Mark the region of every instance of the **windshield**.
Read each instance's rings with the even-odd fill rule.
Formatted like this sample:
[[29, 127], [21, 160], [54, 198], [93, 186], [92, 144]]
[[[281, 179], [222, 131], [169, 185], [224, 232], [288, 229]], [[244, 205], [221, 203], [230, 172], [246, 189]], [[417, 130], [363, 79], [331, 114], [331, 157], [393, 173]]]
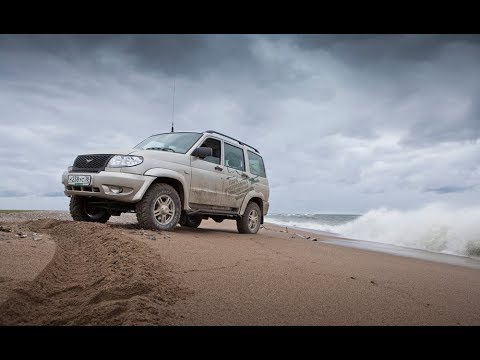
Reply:
[[194, 144], [202, 135], [201, 133], [185, 132], [180, 133], [166, 133], [162, 134], [154, 135], [146, 139], [139, 144], [134, 147], [136, 149], [150, 150], [167, 151], [185, 154]]

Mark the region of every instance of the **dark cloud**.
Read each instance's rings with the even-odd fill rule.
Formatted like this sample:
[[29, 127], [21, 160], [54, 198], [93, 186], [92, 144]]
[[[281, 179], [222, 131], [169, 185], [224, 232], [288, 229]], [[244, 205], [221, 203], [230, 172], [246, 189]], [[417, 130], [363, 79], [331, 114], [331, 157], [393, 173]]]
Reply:
[[[243, 69], [252, 66], [261, 68], [262, 64], [257, 61], [251, 47], [252, 41], [263, 38], [273, 43], [288, 42], [294, 47], [307, 52], [322, 50], [329, 52], [340, 61], [345, 61], [355, 66], [374, 66], [381, 62], [389, 62], [392, 66], [402, 62], [435, 61], [448, 45], [459, 44], [476, 47], [480, 47], [480, 35], [470, 34], [442, 34], [436, 35], [388, 34], [340, 34], [336, 35], [326, 34], [291, 35], [242, 35], [238, 34], [222, 35], [159, 34], [155, 35], [139, 34], [132, 35], [122, 34], [105, 35], [107, 34], [67, 35], [55, 34], [39, 35], [0, 35], [0, 49], [23, 50], [56, 55], [73, 61], [82, 57], [97, 56], [99, 52], [111, 51], [112, 55], [131, 56], [139, 66], [152, 70], [158, 70], [175, 76], [197, 75], [229, 63]], [[269, 69], [265, 66], [264, 71]]]
[[[480, 138], [480, 82], [477, 89], [473, 88], [469, 93], [464, 94], [458, 93], [454, 95], [449, 88], [450, 95], [437, 96], [433, 101], [429, 99], [424, 100], [430, 107], [430, 109], [426, 108], [423, 112], [418, 114], [412, 119], [405, 119], [410, 125], [403, 141], [406, 145], [427, 146], [438, 142], [451, 141], [457, 141], [474, 140]], [[439, 93], [438, 88], [435, 92]]]
[[[272, 211], [290, 211], [295, 204], [306, 210], [333, 209], [337, 202], [346, 212], [389, 203], [405, 204], [452, 196], [469, 202], [477, 192], [480, 151], [480, 81], [478, 66], [480, 59], [480, 43], [478, 35], [171, 35], [0, 35], [0, 164], [4, 175], [0, 190], [4, 202], [35, 194], [51, 204], [65, 203], [59, 176], [79, 153], [93, 149], [132, 147], [150, 134], [169, 131], [172, 112], [172, 81], [176, 78], [175, 128], [179, 131], [212, 129], [232, 135], [257, 147], [264, 157], [272, 189]], [[292, 192], [298, 198], [291, 202]]]
[[0, 48], [12, 50], [23, 50], [62, 55], [69, 54], [74, 55], [78, 55], [82, 53], [87, 54], [97, 49], [105, 47], [112, 48], [125, 41], [126, 37], [119, 35], [77, 35], [55, 34], [36, 34], [32, 35], [0, 35]]
[[480, 46], [480, 35], [468, 34], [453, 34], [449, 35], [445, 34], [432, 35], [394, 34], [356, 34], [320, 35], [309, 35], [295, 36], [293, 38], [300, 48], [308, 50], [315, 50], [322, 49], [330, 52], [340, 60], [343, 60], [356, 65], [374, 64], [388, 59], [397, 62], [403, 61], [414, 62], [435, 60], [446, 46], [453, 43], [463, 43], [475, 46]]
[[124, 50], [129, 54], [135, 57], [138, 66], [144, 67], [148, 70], [159, 70], [171, 76], [190, 76], [201, 77], [218, 68], [227, 67], [231, 70], [239, 71], [247, 67], [256, 65], [249, 47], [250, 41], [247, 37], [240, 35], [223, 36], [219, 35], [145, 35], [130, 38], [129, 46]]
[[145, 71], [159, 71], [168, 75], [182, 77], [187, 76], [200, 77], [217, 68], [227, 66], [231, 68], [236, 67], [237, 71], [253, 65], [254, 61], [249, 45], [250, 41], [246, 35], [207, 35], [167, 34], [149, 35], [145, 34], [129, 35], [57, 35], [6, 35], [0, 36], [0, 48], [19, 51], [26, 51], [54, 55], [66, 60], [74, 62], [87, 58], [97, 63], [102, 55], [109, 54], [113, 57], [124, 57], [126, 61], [130, 61], [134, 66]]
[[420, 120], [411, 127], [408, 134], [402, 142], [407, 145], [424, 146], [428, 146], [434, 143], [445, 141], [474, 140], [480, 138], [480, 118], [475, 119], [467, 118], [461, 119], [447, 120], [437, 117], [429, 116]]
[[444, 186], [436, 188], [427, 189], [424, 191], [428, 192], [432, 192], [440, 194], [455, 193], [461, 193], [469, 191], [474, 190], [475, 186], [458, 186], [453, 185], [449, 186]]

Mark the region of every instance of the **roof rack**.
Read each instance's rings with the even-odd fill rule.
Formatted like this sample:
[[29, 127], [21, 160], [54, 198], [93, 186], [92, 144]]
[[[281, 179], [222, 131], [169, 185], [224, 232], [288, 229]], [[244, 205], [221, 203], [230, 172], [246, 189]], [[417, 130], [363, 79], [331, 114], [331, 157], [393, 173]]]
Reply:
[[257, 152], [258, 153], [260, 152], [255, 148], [252, 146], [238, 140], [232, 137], [216, 131], [212, 130], [208, 130], [204, 132], [207, 133], [212, 133], [220, 135], [228, 138], [237, 142], [242, 145], [245, 145], [251, 148]]

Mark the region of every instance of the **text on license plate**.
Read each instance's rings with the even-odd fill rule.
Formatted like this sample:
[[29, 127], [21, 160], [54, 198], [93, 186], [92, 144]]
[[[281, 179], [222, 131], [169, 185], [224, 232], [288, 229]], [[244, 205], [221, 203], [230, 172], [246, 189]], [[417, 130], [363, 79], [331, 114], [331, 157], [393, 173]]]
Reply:
[[71, 185], [90, 185], [91, 180], [91, 176], [89, 175], [68, 175], [68, 184]]

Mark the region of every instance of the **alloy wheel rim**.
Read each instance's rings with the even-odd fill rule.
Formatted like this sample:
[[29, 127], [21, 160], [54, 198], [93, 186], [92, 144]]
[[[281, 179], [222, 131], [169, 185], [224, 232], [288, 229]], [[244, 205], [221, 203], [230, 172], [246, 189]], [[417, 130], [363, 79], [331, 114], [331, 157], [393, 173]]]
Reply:
[[172, 198], [168, 195], [160, 195], [156, 200], [154, 204], [154, 208], [153, 210], [155, 219], [162, 225], [166, 225], [171, 222], [174, 216], [175, 212], [175, 205]]
[[248, 226], [250, 230], [254, 230], [257, 226], [259, 221], [258, 216], [258, 212], [255, 210], [251, 210], [248, 216]]

